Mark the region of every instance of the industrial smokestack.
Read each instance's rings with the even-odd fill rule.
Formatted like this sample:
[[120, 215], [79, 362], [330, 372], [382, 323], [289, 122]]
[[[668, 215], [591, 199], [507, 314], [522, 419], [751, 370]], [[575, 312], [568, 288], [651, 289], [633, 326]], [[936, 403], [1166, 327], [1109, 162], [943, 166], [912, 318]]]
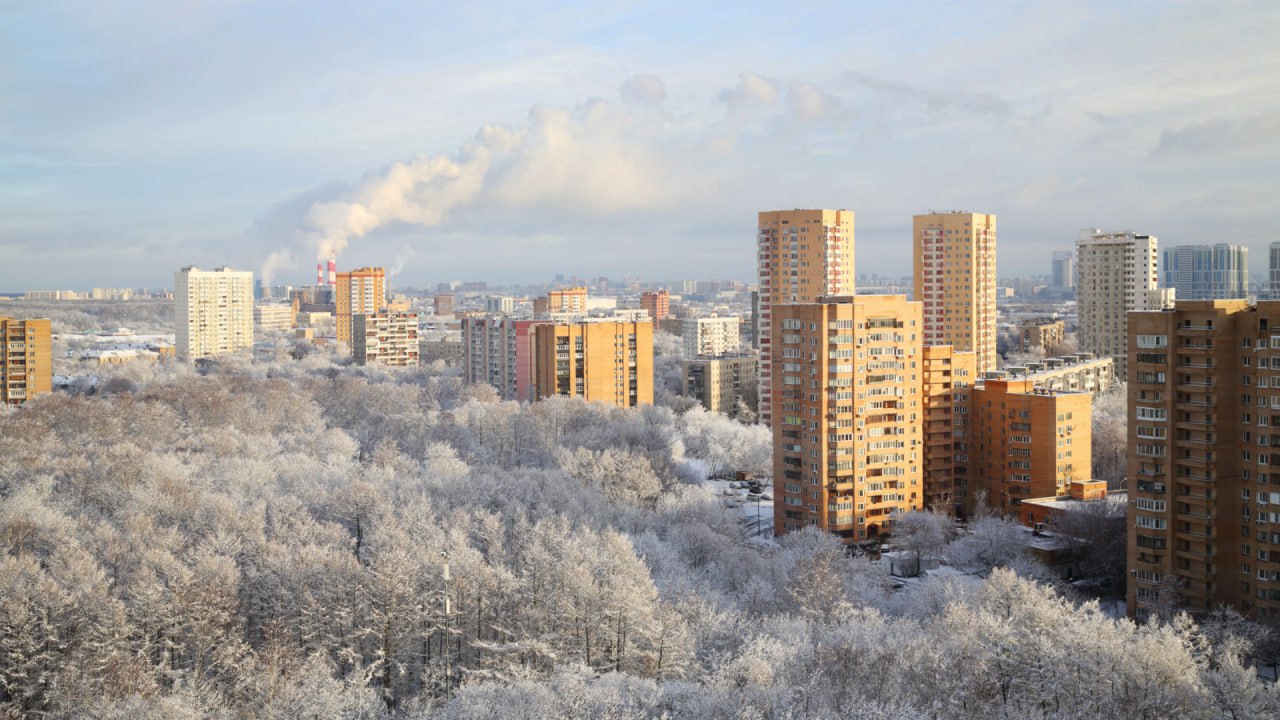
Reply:
[[328, 284], [331, 286], [336, 286], [336, 257], [331, 257], [328, 263]]
[[317, 277], [316, 286], [325, 286], [325, 280], [324, 267], [323, 262], [317, 262]]

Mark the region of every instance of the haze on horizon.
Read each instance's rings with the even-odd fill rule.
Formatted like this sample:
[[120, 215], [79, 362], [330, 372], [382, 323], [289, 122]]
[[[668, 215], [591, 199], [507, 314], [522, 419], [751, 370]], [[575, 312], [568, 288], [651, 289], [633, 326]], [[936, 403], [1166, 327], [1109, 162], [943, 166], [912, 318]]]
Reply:
[[909, 273], [911, 215], [960, 208], [999, 215], [999, 275], [1047, 274], [1049, 252], [1072, 247], [1079, 228], [1132, 229], [1159, 235], [1161, 245], [1230, 242], [1251, 246], [1253, 273], [1262, 271], [1280, 219], [1274, 195], [1280, 181], [1280, 6], [1270, 2], [1170, 3], [991, 2], [978, 9], [861, 2], [773, 8], [766, 4], [558, 4], [540, 9], [513, 2], [476, 2], [441, 8], [391, 2], [327, 5], [303, 2], [48, 2], [0, 6], [0, 291], [91, 286], [161, 287], [185, 264], [270, 270], [278, 282], [310, 283], [318, 255], [340, 247], [339, 266], [402, 265], [397, 285], [464, 279], [537, 282], [553, 275], [752, 278], [756, 211], [775, 208], [838, 207], [856, 211], [857, 272]]

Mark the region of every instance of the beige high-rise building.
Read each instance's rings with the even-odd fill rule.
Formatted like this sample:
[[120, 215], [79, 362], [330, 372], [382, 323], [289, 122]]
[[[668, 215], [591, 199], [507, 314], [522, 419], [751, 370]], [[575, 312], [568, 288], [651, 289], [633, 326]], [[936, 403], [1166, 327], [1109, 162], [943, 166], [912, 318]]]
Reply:
[[352, 337], [352, 319], [354, 315], [376, 315], [387, 307], [384, 269], [380, 267], [366, 267], [355, 270], [337, 273], [334, 291], [337, 340], [350, 348]]
[[828, 530], [851, 542], [864, 542], [889, 531], [894, 513], [922, 508], [921, 304], [897, 295], [829, 297], [814, 303], [776, 305], [773, 309], [774, 351], [773, 375], [775, 535], [813, 526]]
[[609, 320], [584, 320], [573, 322], [540, 323], [534, 326], [535, 340], [535, 395], [539, 399], [555, 395], [581, 397], [591, 402], [602, 402], [622, 407], [653, 403], [653, 325], [651, 321], [629, 322]]
[[922, 378], [923, 468], [924, 507], [937, 511], [962, 513], [966, 502], [970, 501], [968, 463], [972, 429], [969, 412], [976, 375], [976, 355], [970, 351], [958, 352], [948, 345], [923, 347]]
[[22, 319], [0, 316], [0, 404], [19, 405], [39, 394], [48, 393], [52, 391], [52, 366], [51, 323], [50, 319]]
[[1170, 289], [1160, 289], [1158, 280], [1157, 237], [1129, 232], [1106, 232], [1096, 228], [1081, 230], [1077, 242], [1077, 303], [1079, 320], [1078, 349], [1115, 359], [1117, 376], [1123, 378], [1127, 372], [1127, 317], [1128, 312], [1159, 310], [1171, 306], [1175, 293]]
[[710, 357], [687, 360], [682, 363], [682, 393], [686, 396], [697, 398], [708, 411], [732, 415], [738, 407], [739, 399], [753, 412], [757, 412], [758, 372], [758, 356], [753, 352], [737, 355]]
[[996, 291], [996, 215], [959, 211], [913, 216], [914, 298], [924, 303], [924, 342], [925, 346], [950, 345], [958, 351], [974, 351], [979, 374], [996, 368], [997, 326]]
[[1280, 301], [1261, 301], [1253, 308], [1244, 300], [1178, 301], [1173, 310], [1135, 312], [1128, 315], [1129, 480], [1128, 609], [1138, 618], [1180, 609], [1202, 614], [1224, 603], [1258, 619], [1271, 620], [1280, 616], [1280, 468], [1280, 426]]
[[760, 347], [761, 357], [759, 402], [761, 423], [772, 425], [771, 385], [773, 376], [772, 319], [775, 308], [787, 303], [811, 303], [824, 296], [851, 295], [855, 289], [854, 239], [855, 214], [847, 210], [789, 210], [759, 212], [757, 242]]
[[253, 344], [254, 332], [253, 272], [236, 271], [226, 267], [205, 271], [189, 265], [174, 274], [175, 319], [175, 344], [178, 357], [188, 362], [203, 358], [250, 348]]

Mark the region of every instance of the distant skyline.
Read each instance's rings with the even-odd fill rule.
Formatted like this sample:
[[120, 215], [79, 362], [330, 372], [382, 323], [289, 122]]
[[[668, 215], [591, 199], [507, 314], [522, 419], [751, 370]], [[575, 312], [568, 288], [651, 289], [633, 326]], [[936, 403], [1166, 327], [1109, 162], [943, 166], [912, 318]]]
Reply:
[[0, 5], [0, 290], [168, 286], [178, 267], [229, 265], [292, 284], [311, 283], [321, 248], [340, 246], [339, 269], [376, 265], [398, 270], [396, 286], [460, 279], [535, 283], [556, 275], [752, 279], [757, 210], [824, 207], [854, 210], [858, 273], [910, 275], [912, 215], [958, 208], [998, 215], [998, 275], [1048, 275], [1051, 251], [1071, 249], [1081, 227], [1157, 234], [1161, 246], [1231, 242], [1252, 248], [1252, 274], [1264, 272], [1268, 243], [1279, 240], [1280, 134], [1280, 6], [1270, 2], [1171, 3], [989, 2], [975, 8], [862, 2], [802, 5], [653, 3], [604, 5], [473, 2], [452, 7], [374, 1], [355, 5], [302, 2], [51, 2]]

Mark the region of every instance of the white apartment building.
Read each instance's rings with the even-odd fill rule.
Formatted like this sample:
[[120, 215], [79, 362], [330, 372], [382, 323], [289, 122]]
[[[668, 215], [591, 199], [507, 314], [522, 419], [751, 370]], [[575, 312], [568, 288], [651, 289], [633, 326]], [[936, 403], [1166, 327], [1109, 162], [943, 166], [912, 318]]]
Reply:
[[418, 317], [416, 313], [382, 313], [375, 315], [356, 314], [352, 316], [352, 352], [355, 362], [360, 365], [375, 363], [391, 366], [415, 366], [419, 365]]
[[177, 356], [188, 362], [203, 358], [252, 348], [254, 337], [253, 272], [237, 271], [224, 266], [207, 272], [191, 265], [174, 273], [175, 321], [175, 343]]
[[741, 320], [738, 316], [724, 317], [692, 318], [684, 319], [682, 331], [684, 358], [689, 359], [708, 356], [714, 357], [738, 352], [740, 348], [740, 332]]
[[1125, 379], [1127, 371], [1127, 317], [1129, 312], [1159, 310], [1173, 306], [1174, 290], [1159, 288], [1158, 258], [1158, 241], [1155, 236], [1138, 234], [1131, 231], [1105, 232], [1096, 228], [1081, 230], [1077, 242], [1077, 294], [1079, 321], [1079, 349], [1104, 357], [1114, 358], [1117, 377]]
[[294, 324], [294, 314], [292, 304], [286, 303], [258, 303], [254, 309], [254, 318], [257, 325], [264, 330], [289, 330]]

